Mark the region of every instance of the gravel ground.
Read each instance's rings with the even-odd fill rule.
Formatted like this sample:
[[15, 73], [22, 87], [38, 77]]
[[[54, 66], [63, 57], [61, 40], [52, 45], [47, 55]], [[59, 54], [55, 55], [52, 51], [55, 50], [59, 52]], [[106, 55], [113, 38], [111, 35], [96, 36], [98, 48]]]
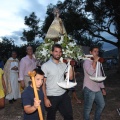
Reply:
[[[108, 70], [110, 71], [105, 71], [107, 76], [107, 78], [105, 82], [107, 92], [107, 96], [105, 97], [106, 105], [101, 117], [101, 120], [120, 120], [120, 116], [118, 114], [116, 110], [119, 106], [120, 108], [120, 75], [118, 74], [116, 74], [116, 70]], [[10, 105], [6, 99], [6, 104], [4, 109], [0, 110], [0, 120], [23, 120], [23, 111], [21, 103], [21, 99], [18, 99], [14, 104]], [[78, 85], [77, 85], [76, 89], [78, 97], [79, 98], [82, 100], [82, 104], [79, 104], [72, 101], [73, 110], [74, 120], [83, 120], [83, 104], [84, 104], [82, 92], [83, 74], [84, 73], [80, 71], [80, 73], [77, 73], [76, 76]], [[95, 105], [93, 105], [93, 109], [92, 109], [90, 117], [91, 117], [91, 120], [93, 119], [95, 110]], [[63, 120], [63, 119], [59, 112], [57, 112], [56, 119], [57, 120]], [[69, 93], [70, 95], [71, 97], [71, 93]]]

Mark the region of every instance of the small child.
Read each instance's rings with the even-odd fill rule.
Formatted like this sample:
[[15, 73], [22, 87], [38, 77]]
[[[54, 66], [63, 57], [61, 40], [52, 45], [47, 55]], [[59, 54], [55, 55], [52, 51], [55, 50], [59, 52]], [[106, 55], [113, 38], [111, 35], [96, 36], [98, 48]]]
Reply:
[[0, 109], [3, 108], [4, 108], [5, 104], [5, 97], [6, 89], [5, 82], [3, 78], [3, 71], [0, 67]]
[[37, 111], [38, 106], [42, 105], [41, 106], [42, 112], [44, 115], [44, 95], [41, 87], [43, 83], [44, 78], [44, 74], [42, 70], [37, 68], [36, 69], [32, 70], [36, 72], [35, 78], [36, 86], [38, 91], [38, 95], [40, 99], [41, 100], [37, 100], [34, 95], [34, 91], [33, 88], [32, 83], [26, 88], [25, 89], [22, 94], [22, 101], [24, 109], [24, 120], [39, 120], [38, 109]]

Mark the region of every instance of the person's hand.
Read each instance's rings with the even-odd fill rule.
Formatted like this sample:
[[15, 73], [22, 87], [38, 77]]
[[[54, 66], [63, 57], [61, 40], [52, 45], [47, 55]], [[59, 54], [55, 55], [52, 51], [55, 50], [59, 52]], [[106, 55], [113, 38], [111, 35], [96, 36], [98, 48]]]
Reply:
[[44, 98], [44, 102], [46, 107], [51, 107], [52, 106], [50, 100], [48, 98]]
[[38, 99], [34, 98], [34, 107], [37, 109], [40, 105], [41, 100], [36, 100]]
[[18, 69], [19, 68], [15, 66], [12, 68], [10, 69], [13, 70], [17, 71]]
[[16, 72], [18, 69], [18, 67], [15, 66], [14, 69]]
[[23, 90], [25, 87], [25, 85], [24, 80], [21, 80], [21, 86]]
[[15, 66], [11, 68], [11, 70], [15, 70]]
[[67, 62], [71, 61], [73, 59], [67, 58], [66, 57]]
[[104, 89], [102, 89], [102, 93], [105, 97], [106, 95], [106, 90]]
[[93, 62], [95, 62], [96, 63], [99, 59], [101, 57], [96, 56], [95, 58], [94, 56]]

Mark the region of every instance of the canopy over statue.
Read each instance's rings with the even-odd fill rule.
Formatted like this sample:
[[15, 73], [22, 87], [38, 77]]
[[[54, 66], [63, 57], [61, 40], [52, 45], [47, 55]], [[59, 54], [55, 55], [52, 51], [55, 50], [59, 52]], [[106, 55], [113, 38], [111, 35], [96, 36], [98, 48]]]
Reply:
[[62, 35], [67, 34], [63, 23], [61, 18], [59, 17], [60, 13], [59, 9], [57, 8], [55, 8], [54, 11], [54, 15], [55, 17], [52, 23], [49, 28], [45, 38], [48, 39], [53, 39], [53, 40], [58, 38]]

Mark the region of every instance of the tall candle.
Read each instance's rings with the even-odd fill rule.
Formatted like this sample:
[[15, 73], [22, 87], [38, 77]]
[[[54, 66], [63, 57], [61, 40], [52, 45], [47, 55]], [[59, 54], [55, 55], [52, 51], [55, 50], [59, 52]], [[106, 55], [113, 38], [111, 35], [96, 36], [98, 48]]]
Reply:
[[70, 60], [68, 63], [68, 67], [67, 80], [67, 85], [69, 85], [69, 80], [70, 68]]
[[97, 61], [96, 70], [96, 76], [94, 77], [97, 77], [98, 71], [98, 63]]
[[[36, 99], [39, 100], [39, 98], [36, 86], [35, 78], [34, 78], [36, 73], [35, 72], [35, 71], [31, 72], [28, 72], [28, 75], [32, 78], [32, 82], [34, 93]], [[43, 120], [43, 118], [41, 106], [39, 106], [38, 109], [39, 120]]]

